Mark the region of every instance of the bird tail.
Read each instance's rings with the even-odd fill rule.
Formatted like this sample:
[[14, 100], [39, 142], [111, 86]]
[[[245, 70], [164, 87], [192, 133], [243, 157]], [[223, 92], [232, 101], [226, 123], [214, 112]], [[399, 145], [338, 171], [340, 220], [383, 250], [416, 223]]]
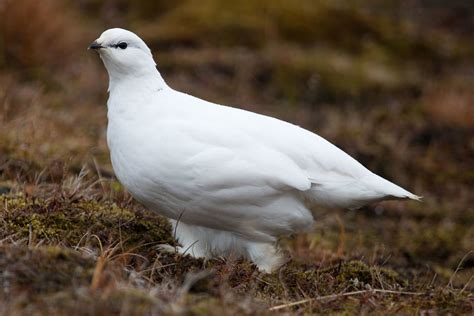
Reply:
[[385, 197], [382, 199], [394, 199], [398, 200], [409, 199], [418, 201], [422, 201], [423, 197], [414, 194], [391, 182], [379, 176], [374, 174], [375, 178], [371, 182], [373, 185], [373, 189], [379, 192]]

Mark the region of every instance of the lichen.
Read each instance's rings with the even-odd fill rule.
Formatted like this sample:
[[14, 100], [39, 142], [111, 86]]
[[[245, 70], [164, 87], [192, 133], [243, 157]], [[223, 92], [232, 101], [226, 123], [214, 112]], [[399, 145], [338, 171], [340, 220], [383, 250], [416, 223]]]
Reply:
[[137, 251], [152, 251], [152, 246], [157, 244], [173, 242], [168, 222], [160, 216], [138, 209], [134, 211], [120, 207], [113, 203], [100, 203], [93, 201], [79, 201], [75, 202], [61, 201], [47, 201], [36, 199], [30, 199], [23, 196], [12, 197], [0, 196], [0, 205], [3, 205], [3, 212], [0, 212], [0, 217], [6, 225], [0, 233], [4, 236], [15, 235], [16, 238], [33, 238], [37, 240], [44, 240], [48, 243], [59, 242], [65, 245], [74, 246], [95, 242], [93, 236], [97, 236], [104, 245], [113, 243], [118, 241], [123, 242], [124, 247], [138, 247]]

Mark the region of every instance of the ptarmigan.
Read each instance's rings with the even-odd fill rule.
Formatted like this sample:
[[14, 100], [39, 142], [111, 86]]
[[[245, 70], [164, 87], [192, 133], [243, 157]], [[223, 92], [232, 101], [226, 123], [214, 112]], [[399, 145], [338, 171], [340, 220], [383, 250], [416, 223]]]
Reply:
[[284, 262], [275, 244], [278, 237], [307, 229], [312, 226], [313, 218], [308, 206], [315, 204], [348, 208], [356, 208], [366, 204], [387, 199], [419, 199], [419, 197], [371, 172], [350, 156], [318, 135], [292, 124], [270, 117], [226, 106], [215, 104], [174, 90], [167, 85], [156, 68], [150, 49], [137, 35], [124, 29], [114, 28], [106, 31], [88, 47], [98, 52], [107, 70], [109, 77], [108, 121], [107, 138], [113, 168], [118, 179], [136, 199], [148, 208], [170, 219], [180, 244], [179, 251], [197, 257], [226, 256], [232, 254], [249, 259], [264, 271], [273, 271]]

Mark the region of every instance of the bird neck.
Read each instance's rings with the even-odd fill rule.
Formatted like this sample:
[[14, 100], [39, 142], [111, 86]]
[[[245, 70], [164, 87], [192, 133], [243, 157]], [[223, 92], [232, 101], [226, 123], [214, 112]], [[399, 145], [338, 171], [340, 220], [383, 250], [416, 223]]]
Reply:
[[135, 120], [140, 117], [141, 113], [146, 113], [145, 109], [156, 106], [155, 102], [158, 96], [171, 89], [165, 82], [156, 67], [152, 67], [149, 72], [143, 72], [117, 76], [112, 75], [109, 71], [109, 98], [107, 103], [109, 123], [113, 121], [122, 120]]
[[125, 75], [121, 73], [117, 72], [109, 71], [109, 86], [108, 90], [110, 94], [118, 90], [124, 89], [124, 91], [129, 91], [132, 89], [137, 92], [143, 92], [163, 89], [168, 88], [168, 86], [161, 75], [159, 71], [154, 66], [139, 72], [127, 74]]

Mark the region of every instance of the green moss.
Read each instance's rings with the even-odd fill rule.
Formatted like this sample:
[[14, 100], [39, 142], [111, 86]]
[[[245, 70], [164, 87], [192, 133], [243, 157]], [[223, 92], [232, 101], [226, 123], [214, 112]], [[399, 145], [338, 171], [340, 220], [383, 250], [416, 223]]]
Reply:
[[[399, 54], [409, 55], [435, 53], [431, 48], [432, 43], [418, 36], [414, 30], [414, 25], [407, 20], [396, 20], [382, 14], [370, 14], [356, 6], [336, 4], [332, 1], [320, 1], [316, 3], [308, 0], [261, 2], [263, 1], [224, 2], [216, 0], [204, 0], [198, 4], [191, 1], [177, 2], [164, 11], [158, 9], [150, 12], [162, 11], [162, 15], [159, 20], [159, 24], [154, 23], [157, 19], [147, 19], [149, 4], [139, 3], [131, 6], [131, 14], [142, 16], [135, 26], [142, 27], [141, 33], [151, 40], [175, 43], [192, 43], [196, 45], [218, 45], [223, 46], [232, 45], [258, 47], [264, 46], [268, 42], [279, 40], [306, 45], [323, 42], [344, 50], [358, 51], [368, 42], [375, 43]], [[161, 2], [157, 2], [153, 5], [162, 8]]]
[[118, 315], [122, 314], [131, 315], [143, 315], [167, 312], [168, 314], [171, 309], [169, 305], [155, 298], [146, 291], [124, 288], [126, 289], [109, 289], [103, 292], [85, 290], [83, 291], [65, 290], [52, 294], [41, 295], [39, 299], [25, 304], [30, 304], [29, 309], [37, 311], [41, 311], [44, 315], [63, 315], [67, 314], [78, 315]]
[[[409, 89], [417, 85], [418, 81], [418, 76], [414, 70], [399, 65], [393, 60], [384, 60], [384, 56], [379, 56], [369, 53], [357, 55], [342, 52], [338, 50], [323, 48], [318, 48], [302, 50], [287, 47], [283, 49], [270, 48], [266, 54], [268, 61], [267, 67], [272, 72], [271, 77], [272, 87], [282, 93], [285, 98], [297, 101], [302, 99], [311, 102], [323, 100], [338, 100], [350, 97], [351, 99], [371, 96], [375, 96], [382, 91], [393, 93]], [[284, 54], [278, 55], [284, 50]]]
[[45, 240], [50, 243], [59, 242], [66, 245], [75, 246], [83, 243], [96, 242], [92, 236], [96, 236], [105, 244], [121, 241], [125, 247], [141, 247], [136, 251], [153, 251], [153, 245], [173, 242], [168, 222], [160, 216], [138, 209], [135, 212], [112, 203], [100, 203], [92, 201], [84, 201], [72, 202], [55, 200], [51, 201], [34, 200], [23, 197], [10, 197], [0, 196], [0, 205], [4, 206], [0, 213], [0, 217], [6, 225], [1, 232], [2, 236], [14, 235], [18, 238], [30, 237], [39, 240]]
[[[406, 288], [418, 291], [419, 284], [411, 284], [399, 275], [410, 275], [402, 271], [367, 264], [358, 260], [345, 260], [325, 265], [290, 262], [273, 274], [261, 274], [249, 261], [225, 262], [221, 260], [204, 261], [173, 254], [157, 254], [153, 247], [144, 245], [143, 241], [171, 240], [169, 228], [162, 218], [145, 213], [141, 210], [122, 207], [112, 204], [89, 201], [68, 202], [60, 200], [34, 200], [20, 197], [0, 197], [3, 207], [1, 220], [8, 224], [2, 234], [9, 236], [16, 231], [19, 239], [29, 237], [31, 241], [61, 244], [61, 248], [45, 246], [34, 249], [18, 246], [0, 248], [0, 269], [6, 271], [13, 288], [43, 293], [31, 306], [64, 313], [74, 310], [75, 302], [81, 302], [89, 313], [124, 312], [133, 315], [155, 312], [168, 313], [175, 307], [150, 294], [141, 288], [116, 289], [113, 279], [126, 280], [128, 270], [135, 269], [140, 277], [137, 285], [146, 280], [152, 284], [165, 284], [170, 281], [178, 287], [187, 282], [189, 274], [207, 269], [213, 272], [194, 282], [179, 303], [181, 309], [195, 315], [209, 314], [214, 315], [230, 312], [241, 314], [266, 314], [272, 302], [284, 302], [371, 288], [380, 288], [397, 290]], [[424, 308], [453, 313], [466, 310], [466, 296], [456, 290], [438, 291], [418, 297], [376, 294], [370, 294], [321, 302], [317, 304], [305, 304], [294, 308], [301, 311], [340, 313], [377, 313], [395, 303], [399, 311], [410, 313]], [[93, 275], [98, 265], [97, 261], [64, 247], [68, 245], [73, 246], [82, 239], [81, 244], [88, 245], [83, 236], [88, 232], [96, 235], [105, 243], [120, 239], [126, 245], [121, 259], [107, 263], [99, 287], [110, 290], [80, 294], [74, 289], [90, 287]], [[141, 246], [140, 251], [134, 251], [146, 256], [145, 260], [135, 260], [126, 249]], [[373, 296], [377, 305], [367, 306], [363, 301]], [[257, 304], [259, 300], [266, 303]]]
[[[28, 291], [43, 292], [54, 292], [69, 287], [89, 284], [91, 280], [94, 266], [94, 259], [85, 257], [77, 252], [72, 250], [55, 246], [46, 246], [35, 248], [8, 246], [2, 246], [0, 249], [0, 269], [3, 274], [3, 280], [14, 290], [18, 290], [27, 289]], [[3, 288], [4, 291], [8, 289], [7, 288]]]
[[469, 240], [473, 240], [469, 234], [470, 230], [464, 227], [456, 227], [448, 224], [430, 225], [429, 223], [423, 224], [410, 222], [405, 229], [405, 233], [400, 233], [399, 245], [403, 248], [409, 259], [419, 263], [426, 262], [428, 259], [433, 262], [442, 264], [454, 270], [460, 261], [462, 256], [469, 251]]

